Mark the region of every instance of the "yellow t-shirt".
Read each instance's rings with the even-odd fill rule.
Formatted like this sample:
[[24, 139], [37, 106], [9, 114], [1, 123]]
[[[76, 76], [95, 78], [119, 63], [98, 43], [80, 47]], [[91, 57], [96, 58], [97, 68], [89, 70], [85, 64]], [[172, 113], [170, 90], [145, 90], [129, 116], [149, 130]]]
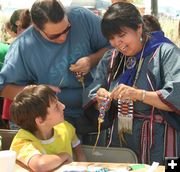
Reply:
[[17, 155], [17, 159], [24, 163], [24, 164], [28, 165], [28, 160], [29, 162], [30, 158], [36, 154], [58, 154], [62, 152], [66, 152], [70, 154], [72, 157], [72, 146], [73, 148], [80, 144], [80, 141], [77, 136], [75, 132], [75, 128], [69, 123], [66, 121], [64, 122], [59, 124], [54, 127], [54, 133], [53, 137], [47, 140], [40, 140], [31, 133], [23, 129], [20, 129], [14, 138], [12, 143], [10, 149], [16, 151]]

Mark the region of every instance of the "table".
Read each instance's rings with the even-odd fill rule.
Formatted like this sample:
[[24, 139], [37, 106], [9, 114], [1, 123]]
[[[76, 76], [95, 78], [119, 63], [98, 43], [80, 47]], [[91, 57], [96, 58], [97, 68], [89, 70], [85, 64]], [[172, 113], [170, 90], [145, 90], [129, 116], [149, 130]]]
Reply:
[[[84, 169], [86, 170], [92, 168], [90, 169], [97, 167], [107, 168], [112, 171], [115, 171], [119, 169], [127, 169], [128, 166], [132, 164], [124, 163], [107, 163], [91, 162], [72, 162], [72, 163], [62, 166], [55, 170], [53, 171], [56, 172], [62, 172], [66, 169], [76, 168], [77, 169]], [[16, 163], [15, 172], [27, 172], [30, 171], [28, 172], [32, 171], [30, 170], [20, 163]], [[165, 166], [158, 166], [158, 168], [153, 172], [165, 172]], [[135, 172], [146, 172], [149, 167], [149, 165], [145, 165], [145, 168], [139, 169], [140, 170], [135, 170]]]

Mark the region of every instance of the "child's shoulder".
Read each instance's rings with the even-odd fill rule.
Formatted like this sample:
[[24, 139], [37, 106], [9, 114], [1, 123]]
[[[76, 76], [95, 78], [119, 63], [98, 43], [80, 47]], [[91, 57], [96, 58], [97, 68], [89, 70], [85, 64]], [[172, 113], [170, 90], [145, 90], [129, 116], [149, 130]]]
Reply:
[[75, 129], [73, 125], [67, 121], [65, 121], [63, 122], [58, 124], [53, 128], [58, 129], [65, 129], [72, 130], [73, 129], [74, 130]]
[[67, 121], [65, 119], [65, 121], [60, 123], [55, 126], [56, 127], [73, 127], [73, 125]]
[[31, 142], [38, 142], [38, 139], [31, 133], [26, 130], [22, 129], [19, 129], [19, 130], [13, 139], [11, 146], [12, 147], [15, 145], [21, 144], [22, 146], [22, 142], [24, 144], [28, 142], [28, 143]]
[[35, 135], [34, 135], [30, 132], [26, 130], [22, 129], [19, 129], [19, 130], [16, 135], [15, 137], [17, 138], [26, 139], [31, 139], [29, 138], [33, 139], [36, 139]]

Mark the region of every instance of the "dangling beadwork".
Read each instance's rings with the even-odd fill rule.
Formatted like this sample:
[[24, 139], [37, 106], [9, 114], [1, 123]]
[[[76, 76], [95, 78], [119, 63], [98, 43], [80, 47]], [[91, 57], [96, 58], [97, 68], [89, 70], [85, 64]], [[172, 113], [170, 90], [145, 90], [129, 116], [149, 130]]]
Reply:
[[127, 69], [131, 69], [134, 68], [135, 64], [136, 66], [136, 60], [137, 62], [136, 57], [132, 56], [134, 57], [128, 57], [126, 63], [126, 65]]
[[76, 77], [78, 80], [82, 85], [83, 89], [85, 88], [84, 81], [84, 77], [83, 73], [79, 72], [76, 72]]
[[109, 104], [110, 100], [108, 97], [107, 99], [100, 104], [99, 109], [99, 114], [98, 121], [103, 122], [104, 122], [104, 120], [105, 112]]
[[118, 100], [118, 129], [120, 137], [120, 138], [124, 143], [125, 141], [125, 140], [123, 136], [123, 133], [127, 133], [131, 134], [132, 133], [133, 119], [133, 101], [131, 100]]
[[101, 130], [101, 125], [104, 121], [105, 113], [109, 105], [110, 101], [110, 100], [108, 97], [104, 102], [103, 100], [99, 106], [99, 110], [98, 125], [98, 132], [95, 144], [93, 148], [93, 153], [95, 149], [98, 142]]

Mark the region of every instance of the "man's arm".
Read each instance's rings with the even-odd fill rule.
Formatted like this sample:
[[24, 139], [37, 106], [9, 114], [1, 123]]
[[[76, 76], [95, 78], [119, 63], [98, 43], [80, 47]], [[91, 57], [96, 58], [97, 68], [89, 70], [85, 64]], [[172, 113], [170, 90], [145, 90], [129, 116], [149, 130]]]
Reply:
[[99, 62], [103, 56], [104, 54], [108, 49], [109, 48], [103, 48], [97, 51], [97, 52], [81, 58], [79, 60], [78, 59], [76, 63], [71, 65], [70, 68], [71, 71], [74, 72], [79, 72], [85, 74], [87, 74], [90, 70], [92, 68], [96, 66]]
[[[12, 99], [27, 86], [22, 86], [10, 84], [8, 85], [6, 85], [0, 93], [0, 96], [3, 97], [7, 98]], [[52, 85], [46, 85], [49, 86], [55, 93], [59, 93], [60, 91], [61, 90], [57, 87]]]
[[2, 91], [1, 89], [0, 96], [7, 98], [12, 99], [17, 95], [17, 94], [23, 90], [25, 86], [21, 86], [10, 84], [8, 85], [6, 85], [3, 89]]
[[99, 50], [95, 53], [88, 56], [90, 60], [91, 68], [96, 66], [99, 62], [103, 56], [106, 51], [110, 49], [108, 48], [103, 48]]

